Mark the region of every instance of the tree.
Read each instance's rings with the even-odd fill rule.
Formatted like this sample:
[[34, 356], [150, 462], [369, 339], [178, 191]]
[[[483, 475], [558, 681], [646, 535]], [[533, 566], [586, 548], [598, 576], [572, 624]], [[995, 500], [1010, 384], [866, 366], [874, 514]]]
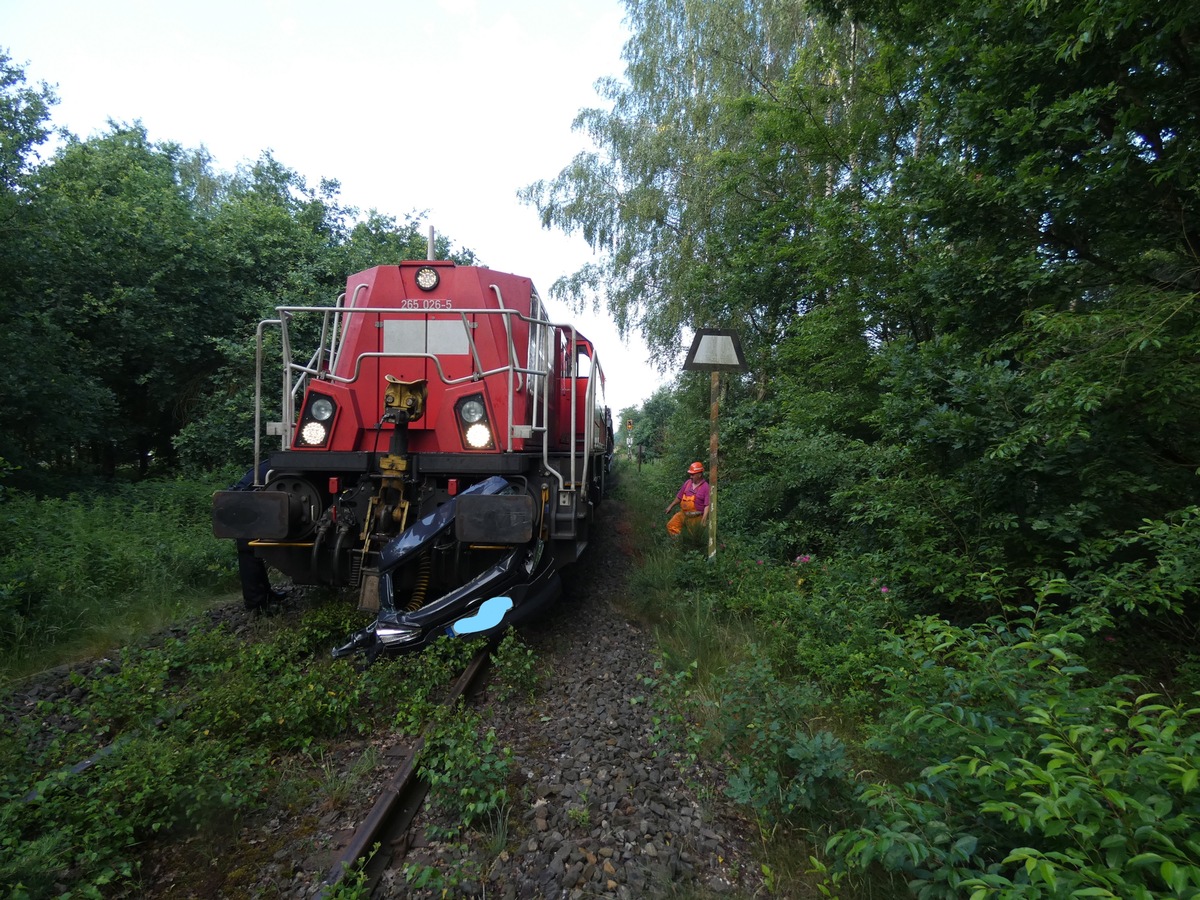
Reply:
[[1009, 3], [887, 5], [849, 2], [841, 6], [883, 31], [916, 59], [910, 90], [921, 110], [926, 149], [903, 160], [894, 181], [907, 200], [909, 228], [919, 241], [907, 287], [910, 305], [923, 304], [932, 343], [897, 351], [884, 406], [890, 440], [924, 450], [917, 458], [926, 470], [950, 477], [992, 515], [1024, 537], [1020, 556], [1056, 559], [1086, 537], [1131, 528], [1144, 518], [1155, 518], [1197, 498], [1194, 472], [1200, 464], [1200, 377], [1193, 355], [1200, 329], [1195, 299], [1200, 288], [1200, 213], [1194, 188], [1200, 178], [1200, 128], [1192, 99], [1200, 88], [1199, 12], [1189, 3], [1036, 3], [1015, 10]]
[[601, 265], [588, 267], [556, 285], [552, 292], [578, 304], [597, 291], [621, 330], [640, 325], [651, 351], [664, 359], [674, 354], [684, 328], [742, 325], [749, 355], [760, 363], [807, 300], [797, 275], [795, 243], [806, 224], [790, 214], [812, 197], [789, 195], [789, 188], [816, 173], [824, 191], [831, 186], [824, 163], [771, 139], [756, 124], [756, 110], [802, 58], [827, 68], [812, 46], [832, 35], [819, 33], [803, 5], [780, 1], [691, 3], [680, 0], [628, 2], [633, 35], [625, 50], [627, 83], [609, 79], [600, 86], [613, 108], [583, 110], [575, 122], [600, 149], [579, 155], [558, 177], [529, 185], [521, 196], [537, 207], [546, 226], [580, 233], [602, 257]]
[[668, 426], [678, 404], [676, 390], [668, 385], [657, 389], [642, 405], [639, 410], [628, 413], [623, 411], [622, 416], [633, 419], [634, 427], [632, 434], [635, 447], [644, 445], [647, 459], [653, 459], [661, 456], [665, 449]]
[[[346, 275], [377, 265], [394, 265], [407, 260], [424, 259], [429, 253], [428, 238], [423, 232], [422, 216], [411, 212], [400, 224], [395, 217], [385, 215], [372, 208], [365, 218], [355, 222], [343, 247], [344, 262], [343, 269]], [[450, 259], [461, 265], [476, 265], [477, 261], [474, 252], [468, 249], [454, 251], [450, 240], [442, 235], [435, 235], [433, 253], [436, 259]]]
[[[52, 314], [66, 344], [78, 346], [77, 378], [100, 386], [109, 402], [77, 410], [59, 438], [62, 446], [87, 447], [109, 473], [121, 460], [137, 461], [144, 470], [153, 454], [169, 458], [179, 399], [194, 374], [212, 366], [214, 356], [206, 338], [221, 326], [222, 307], [205, 293], [207, 275], [203, 230], [179, 184], [175, 167], [177, 147], [151, 145], [142, 126], [113, 126], [109, 133], [83, 142], [71, 137], [49, 165], [42, 166], [29, 183], [33, 196], [28, 223], [35, 235], [25, 292], [31, 301]], [[71, 408], [66, 394], [59, 400], [60, 414]]]
[[[35, 265], [40, 243], [30, 216], [35, 198], [28, 185], [37, 168], [36, 151], [50, 136], [49, 115], [56, 96], [48, 85], [27, 86], [23, 69], [0, 49], [0, 354], [17, 365], [0, 397], [0, 417], [10, 425], [0, 431], [0, 458], [25, 466], [44, 460], [44, 450], [55, 447], [71, 409], [104, 409], [108, 401], [107, 392], [84, 377], [75, 365], [79, 349], [71, 335], [64, 335], [58, 318], [29, 292], [29, 286], [37, 281]], [[91, 433], [89, 421], [73, 425], [77, 433]]]
[[0, 188], [7, 196], [17, 191], [21, 177], [30, 169], [34, 150], [46, 141], [50, 134], [48, 125], [51, 107], [58, 101], [51, 87], [44, 82], [35, 87], [26, 85], [24, 69], [15, 63], [4, 49], [0, 47]]
[[[313, 190], [302, 177], [267, 153], [222, 180], [217, 203], [203, 212], [210, 243], [210, 289], [226, 312], [220, 327], [211, 332], [209, 343], [214, 356], [212, 365], [198, 372], [181, 397], [181, 420], [171, 439], [186, 466], [198, 468], [248, 464], [253, 455], [254, 388], [256, 367], [255, 334], [259, 320], [275, 317], [275, 307], [331, 304], [344, 285], [344, 256], [352, 210], [339, 205], [337, 182], [326, 180]], [[292, 337], [301, 343], [318, 341], [314, 323], [302, 319]], [[268, 366], [277, 366], [278, 347], [271, 345]], [[267, 411], [276, 420], [282, 413]]]

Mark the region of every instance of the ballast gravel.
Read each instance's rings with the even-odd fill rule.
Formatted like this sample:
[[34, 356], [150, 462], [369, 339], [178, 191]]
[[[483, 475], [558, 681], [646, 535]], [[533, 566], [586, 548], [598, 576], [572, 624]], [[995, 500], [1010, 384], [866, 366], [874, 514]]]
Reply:
[[[454, 886], [459, 895], [495, 898], [549, 898], [750, 897], [762, 890], [761, 878], [752, 853], [755, 825], [738, 815], [724, 797], [721, 773], [686, 764], [663, 729], [668, 718], [655, 702], [653, 635], [621, 612], [632, 548], [622, 538], [621, 507], [606, 501], [585, 557], [567, 571], [563, 599], [544, 619], [520, 632], [525, 644], [535, 651], [541, 670], [541, 687], [533, 699], [495, 700], [486, 688], [475, 704], [484, 714], [483, 730], [494, 729], [500, 744], [511, 749], [519, 787], [504, 848], [495, 853], [495, 834], [477, 834], [466, 846], [431, 843], [410, 849], [404, 862], [450, 871], [478, 869], [479, 877]], [[385, 874], [384, 886], [393, 896], [440, 896], [440, 891], [411, 891], [398, 867]], [[436, 812], [417, 825], [436, 824]]]

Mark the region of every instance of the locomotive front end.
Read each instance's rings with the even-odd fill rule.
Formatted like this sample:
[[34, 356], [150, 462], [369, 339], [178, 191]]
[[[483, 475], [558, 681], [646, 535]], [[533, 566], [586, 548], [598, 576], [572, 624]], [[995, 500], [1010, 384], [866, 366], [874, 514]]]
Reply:
[[[590, 344], [568, 326], [552, 324], [528, 278], [448, 262], [426, 261], [373, 268], [349, 278], [345, 295], [332, 308], [280, 307], [278, 317], [261, 325], [279, 327], [284, 354], [281, 423], [267, 430], [284, 435], [283, 447], [267, 455], [269, 472], [254, 491], [219, 493], [213, 507], [216, 534], [248, 541], [256, 554], [298, 583], [357, 588], [360, 609], [376, 613], [376, 620], [341, 649], [421, 646], [437, 633], [492, 633], [518, 620], [557, 593], [557, 569], [574, 559], [586, 543], [593, 505], [601, 495], [607, 462], [601, 375]], [[302, 365], [292, 359], [290, 347], [303, 317], [320, 318], [318, 350]]]

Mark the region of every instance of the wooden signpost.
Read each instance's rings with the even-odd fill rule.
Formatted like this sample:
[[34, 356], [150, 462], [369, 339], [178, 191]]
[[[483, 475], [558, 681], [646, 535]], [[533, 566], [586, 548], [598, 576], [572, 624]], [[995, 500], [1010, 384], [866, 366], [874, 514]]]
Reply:
[[747, 367], [737, 333], [731, 330], [701, 329], [696, 333], [683, 367], [685, 371], [707, 371], [711, 373], [710, 402], [709, 481], [710, 487], [710, 507], [708, 519], [708, 556], [711, 560], [716, 555], [717, 513], [719, 380], [721, 372], [736, 371], [746, 371]]

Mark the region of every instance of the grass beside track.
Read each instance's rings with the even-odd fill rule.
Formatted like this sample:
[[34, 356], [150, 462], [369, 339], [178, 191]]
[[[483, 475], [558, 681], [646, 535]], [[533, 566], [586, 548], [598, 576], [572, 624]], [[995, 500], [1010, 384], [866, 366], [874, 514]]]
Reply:
[[[1200, 885], [1200, 812], [1194, 800], [1200, 777], [1200, 712], [1181, 678], [1178, 696], [1158, 695], [1135, 670], [1112, 673], [1095, 665], [1114, 635], [1086, 632], [1047, 601], [981, 622], [953, 623], [926, 613], [885, 559], [833, 553], [776, 560], [758, 555], [744, 536], [720, 534], [713, 559], [702, 536], [667, 537], [663, 509], [679, 484], [678, 474], [655, 465], [624, 465], [613, 490], [627, 513], [618, 527], [632, 557], [626, 613], [654, 627], [661, 650], [657, 689], [661, 734], [685, 760], [703, 759], [722, 767], [721, 793], [759, 826], [763, 883], [776, 896], [906, 897], [910, 882], [929, 896], [1190, 896]], [[334, 603], [248, 641], [218, 631], [123, 654], [119, 672], [77, 682], [78, 694], [6, 719], [0, 737], [0, 845], [0, 884], [23, 884], [13, 897], [136, 892], [145, 855], [202, 834], [204, 846], [218, 848], [230, 837], [226, 820], [245, 821], [266, 807], [294, 809], [322, 785], [345, 779], [318, 776], [330, 743], [388, 724], [407, 733], [425, 714], [422, 698], [443, 681], [438, 667], [470, 645], [455, 642], [395, 676], [363, 678], [347, 661], [329, 661], [323, 651], [350, 628], [351, 604]], [[230, 587], [233, 549], [190, 530], [200, 509], [207, 529], [207, 491], [183, 485], [146, 504], [150, 529], [136, 529], [120, 553], [112, 539], [130, 497], [50, 504], [61, 525], [57, 544], [15, 524], [38, 510], [11, 495], [3, 506], [10, 552], [0, 569], [8, 636], [20, 660], [80, 652], [71, 632], [102, 635], [105, 609], [132, 630], [138, 592], [117, 591], [147, 559], [176, 560], [140, 571], [182, 573], [175, 582]], [[446, 770], [440, 782], [495, 811], [504, 804], [502, 753], [455, 719], [430, 763]], [[81, 780], [66, 770], [103, 743], [116, 747]], [[194, 555], [161, 534], [196, 534]], [[42, 562], [54, 554], [80, 557], [59, 570]], [[513, 670], [531, 672], [531, 660], [516, 652]], [[88, 595], [87, 615], [63, 598]], [[124, 564], [104, 563], [106, 545]], [[155, 587], [140, 601], [154, 607]]]
[[[650, 464], [621, 484], [639, 562], [630, 577], [630, 605], [657, 630], [662, 656], [659, 678], [664, 732], [676, 736], [685, 758], [701, 757], [724, 767], [723, 793], [759, 825], [765, 886], [779, 896], [900, 897], [1191, 896], [1200, 891], [1200, 829], [1200, 709], [1194, 671], [1181, 671], [1170, 687], [1148, 676], [1144, 658], [1112, 658], [1113, 647], [1138, 645], [1137, 632], [1121, 633], [1061, 603], [1058, 581], [1035, 587], [1035, 600], [980, 621], [930, 615], [930, 598], [915, 596], [904, 575], [878, 555], [803, 550], [792, 559], [770, 559], [750, 535], [720, 535], [714, 558], [699, 537], [669, 540], [662, 512], [682, 477]], [[1160, 558], [1182, 567], [1191, 556], [1176, 558], [1160, 547]]]
[[236, 561], [232, 542], [214, 539], [211, 529], [211, 495], [229, 482], [220, 475], [198, 480], [184, 479], [121, 483], [95, 482], [88, 492], [49, 497], [10, 491], [0, 495], [0, 684], [63, 663], [100, 656], [208, 606], [225, 601], [236, 588]]
[[[709, 739], [729, 725], [728, 710], [722, 707], [724, 687], [729, 673], [751, 664], [758, 656], [756, 642], [757, 626], [752, 617], [730, 613], [713, 593], [712, 585], [730, 565], [737, 569], [738, 543], [722, 537], [718, 515], [717, 557], [709, 559], [707, 531], [686, 531], [677, 538], [668, 536], [663, 510], [678, 489], [682, 478], [658, 460], [640, 467], [624, 463], [613, 495], [626, 507], [625, 532], [635, 563], [630, 578], [625, 613], [653, 628], [661, 656], [659, 673], [664, 730], [689, 759], [701, 758], [728, 769], [733, 760]], [[817, 850], [812, 831], [760, 820], [760, 858], [765, 886], [777, 897], [819, 897], [825, 877], [811, 862]], [[860, 879], [861, 894], [846, 893], [842, 896], [892, 896], [890, 885], [870, 886]]]

